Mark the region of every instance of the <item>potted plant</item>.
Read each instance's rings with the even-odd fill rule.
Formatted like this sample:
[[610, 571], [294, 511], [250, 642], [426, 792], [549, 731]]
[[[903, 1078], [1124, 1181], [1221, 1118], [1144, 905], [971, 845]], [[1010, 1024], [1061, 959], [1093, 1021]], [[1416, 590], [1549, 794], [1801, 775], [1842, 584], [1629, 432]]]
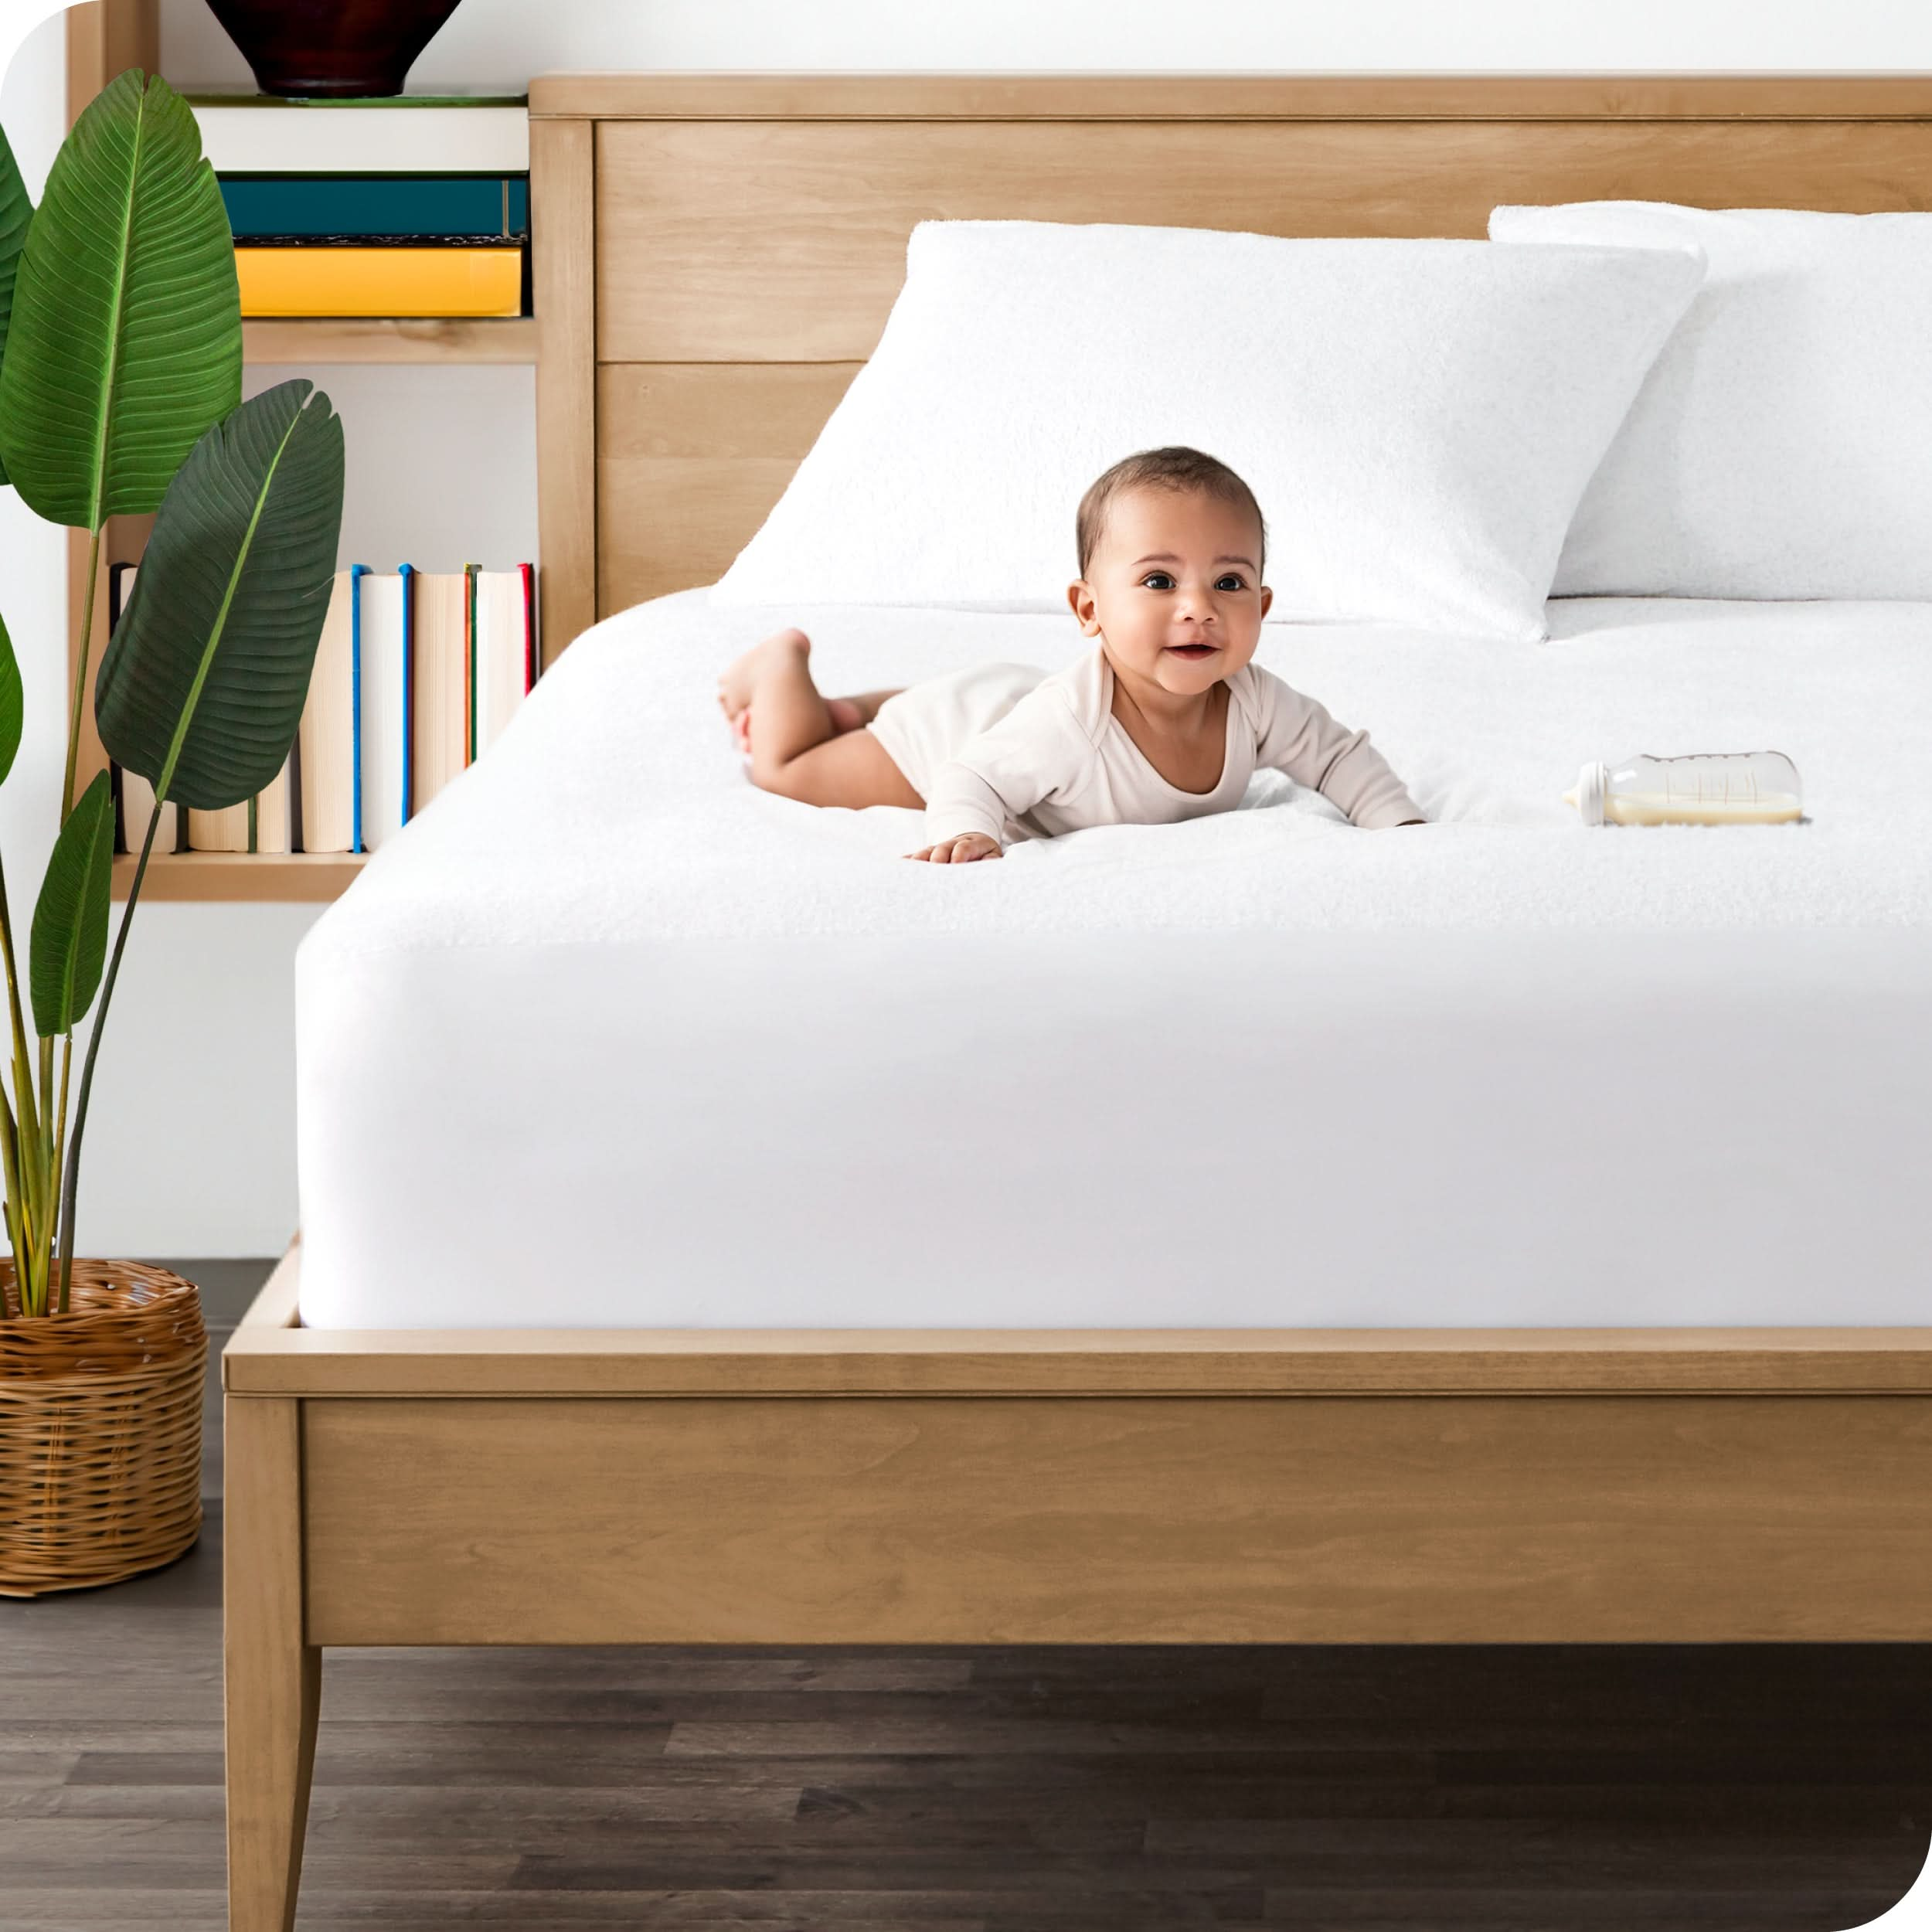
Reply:
[[[74, 1258], [79, 1180], [94, 1067], [163, 802], [215, 809], [253, 798], [286, 761], [303, 706], [335, 564], [342, 499], [343, 435], [326, 396], [296, 381], [240, 402], [243, 344], [231, 232], [191, 111], [162, 81], [131, 70], [111, 83], [75, 122], [34, 210], [0, 134], [0, 476], [39, 517], [90, 532], [90, 555], [70, 699], [60, 825], [21, 952], [0, 862], [0, 954], [8, 1008], [0, 1036], [0, 1158], [11, 1261], [0, 1266], [0, 1594], [22, 1594], [113, 1580], [178, 1556], [198, 1533], [199, 1420], [206, 1345], [195, 1288], [158, 1269]], [[125, 828], [140, 853], [109, 951], [114, 811], [106, 771], [75, 793], [102, 531], [113, 515], [156, 514], [134, 590], [98, 665], [94, 716], [109, 756], [152, 784], [157, 805], [147, 825]], [[18, 663], [0, 613], [0, 783], [13, 767], [26, 708]], [[100, 994], [76, 1078], [75, 1040]]]

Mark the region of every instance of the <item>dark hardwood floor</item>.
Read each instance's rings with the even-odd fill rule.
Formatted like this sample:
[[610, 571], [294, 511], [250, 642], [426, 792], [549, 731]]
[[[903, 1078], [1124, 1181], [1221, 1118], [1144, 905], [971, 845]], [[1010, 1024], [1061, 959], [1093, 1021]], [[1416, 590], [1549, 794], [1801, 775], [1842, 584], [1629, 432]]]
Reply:
[[[301, 1927], [419, 1931], [470, 1923], [553, 1932], [619, 1926], [1063, 1932], [1173, 1927], [1343, 1928], [1713, 1927], [1839, 1932], [1877, 1917], [1911, 1885], [1932, 1836], [1932, 1647], [1862, 1648], [1065, 1650], [747, 1653], [659, 1649], [328, 1652]], [[169, 1570], [108, 1590], [0, 1606], [0, 1926], [12, 1932], [223, 1926], [219, 1501], [199, 1546]], [[211, 1315], [230, 1321], [260, 1269], [202, 1270]]]

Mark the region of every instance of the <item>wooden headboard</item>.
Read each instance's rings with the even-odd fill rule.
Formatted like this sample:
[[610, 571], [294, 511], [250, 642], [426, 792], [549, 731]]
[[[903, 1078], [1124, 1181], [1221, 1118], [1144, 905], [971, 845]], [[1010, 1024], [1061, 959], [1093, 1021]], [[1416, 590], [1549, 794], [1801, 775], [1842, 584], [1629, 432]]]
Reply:
[[545, 77], [531, 88], [540, 525], [547, 656], [598, 617], [652, 596], [713, 580], [758, 526], [876, 339], [902, 280], [906, 239], [920, 219], [1009, 217], [1188, 225], [1296, 235], [1482, 236], [1492, 205], [1615, 197], [1862, 212], [1932, 208], [1932, 79], [879, 77], [585, 74]]

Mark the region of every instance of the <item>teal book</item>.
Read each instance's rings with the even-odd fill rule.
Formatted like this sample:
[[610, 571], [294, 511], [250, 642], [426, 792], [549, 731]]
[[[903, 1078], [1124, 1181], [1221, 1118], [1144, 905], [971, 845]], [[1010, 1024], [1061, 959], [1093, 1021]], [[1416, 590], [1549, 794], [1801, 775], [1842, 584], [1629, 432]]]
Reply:
[[225, 176], [219, 183], [231, 229], [238, 240], [259, 242], [344, 240], [520, 243], [528, 239], [529, 185], [527, 176], [332, 176], [270, 175]]

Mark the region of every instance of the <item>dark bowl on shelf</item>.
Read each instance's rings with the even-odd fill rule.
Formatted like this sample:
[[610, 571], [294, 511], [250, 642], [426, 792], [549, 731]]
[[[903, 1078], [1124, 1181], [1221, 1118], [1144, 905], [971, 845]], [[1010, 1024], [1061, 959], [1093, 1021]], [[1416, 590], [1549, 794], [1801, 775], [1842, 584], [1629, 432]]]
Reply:
[[277, 95], [321, 98], [400, 94], [410, 67], [461, 0], [208, 0], [212, 12], [246, 57], [263, 92]]

